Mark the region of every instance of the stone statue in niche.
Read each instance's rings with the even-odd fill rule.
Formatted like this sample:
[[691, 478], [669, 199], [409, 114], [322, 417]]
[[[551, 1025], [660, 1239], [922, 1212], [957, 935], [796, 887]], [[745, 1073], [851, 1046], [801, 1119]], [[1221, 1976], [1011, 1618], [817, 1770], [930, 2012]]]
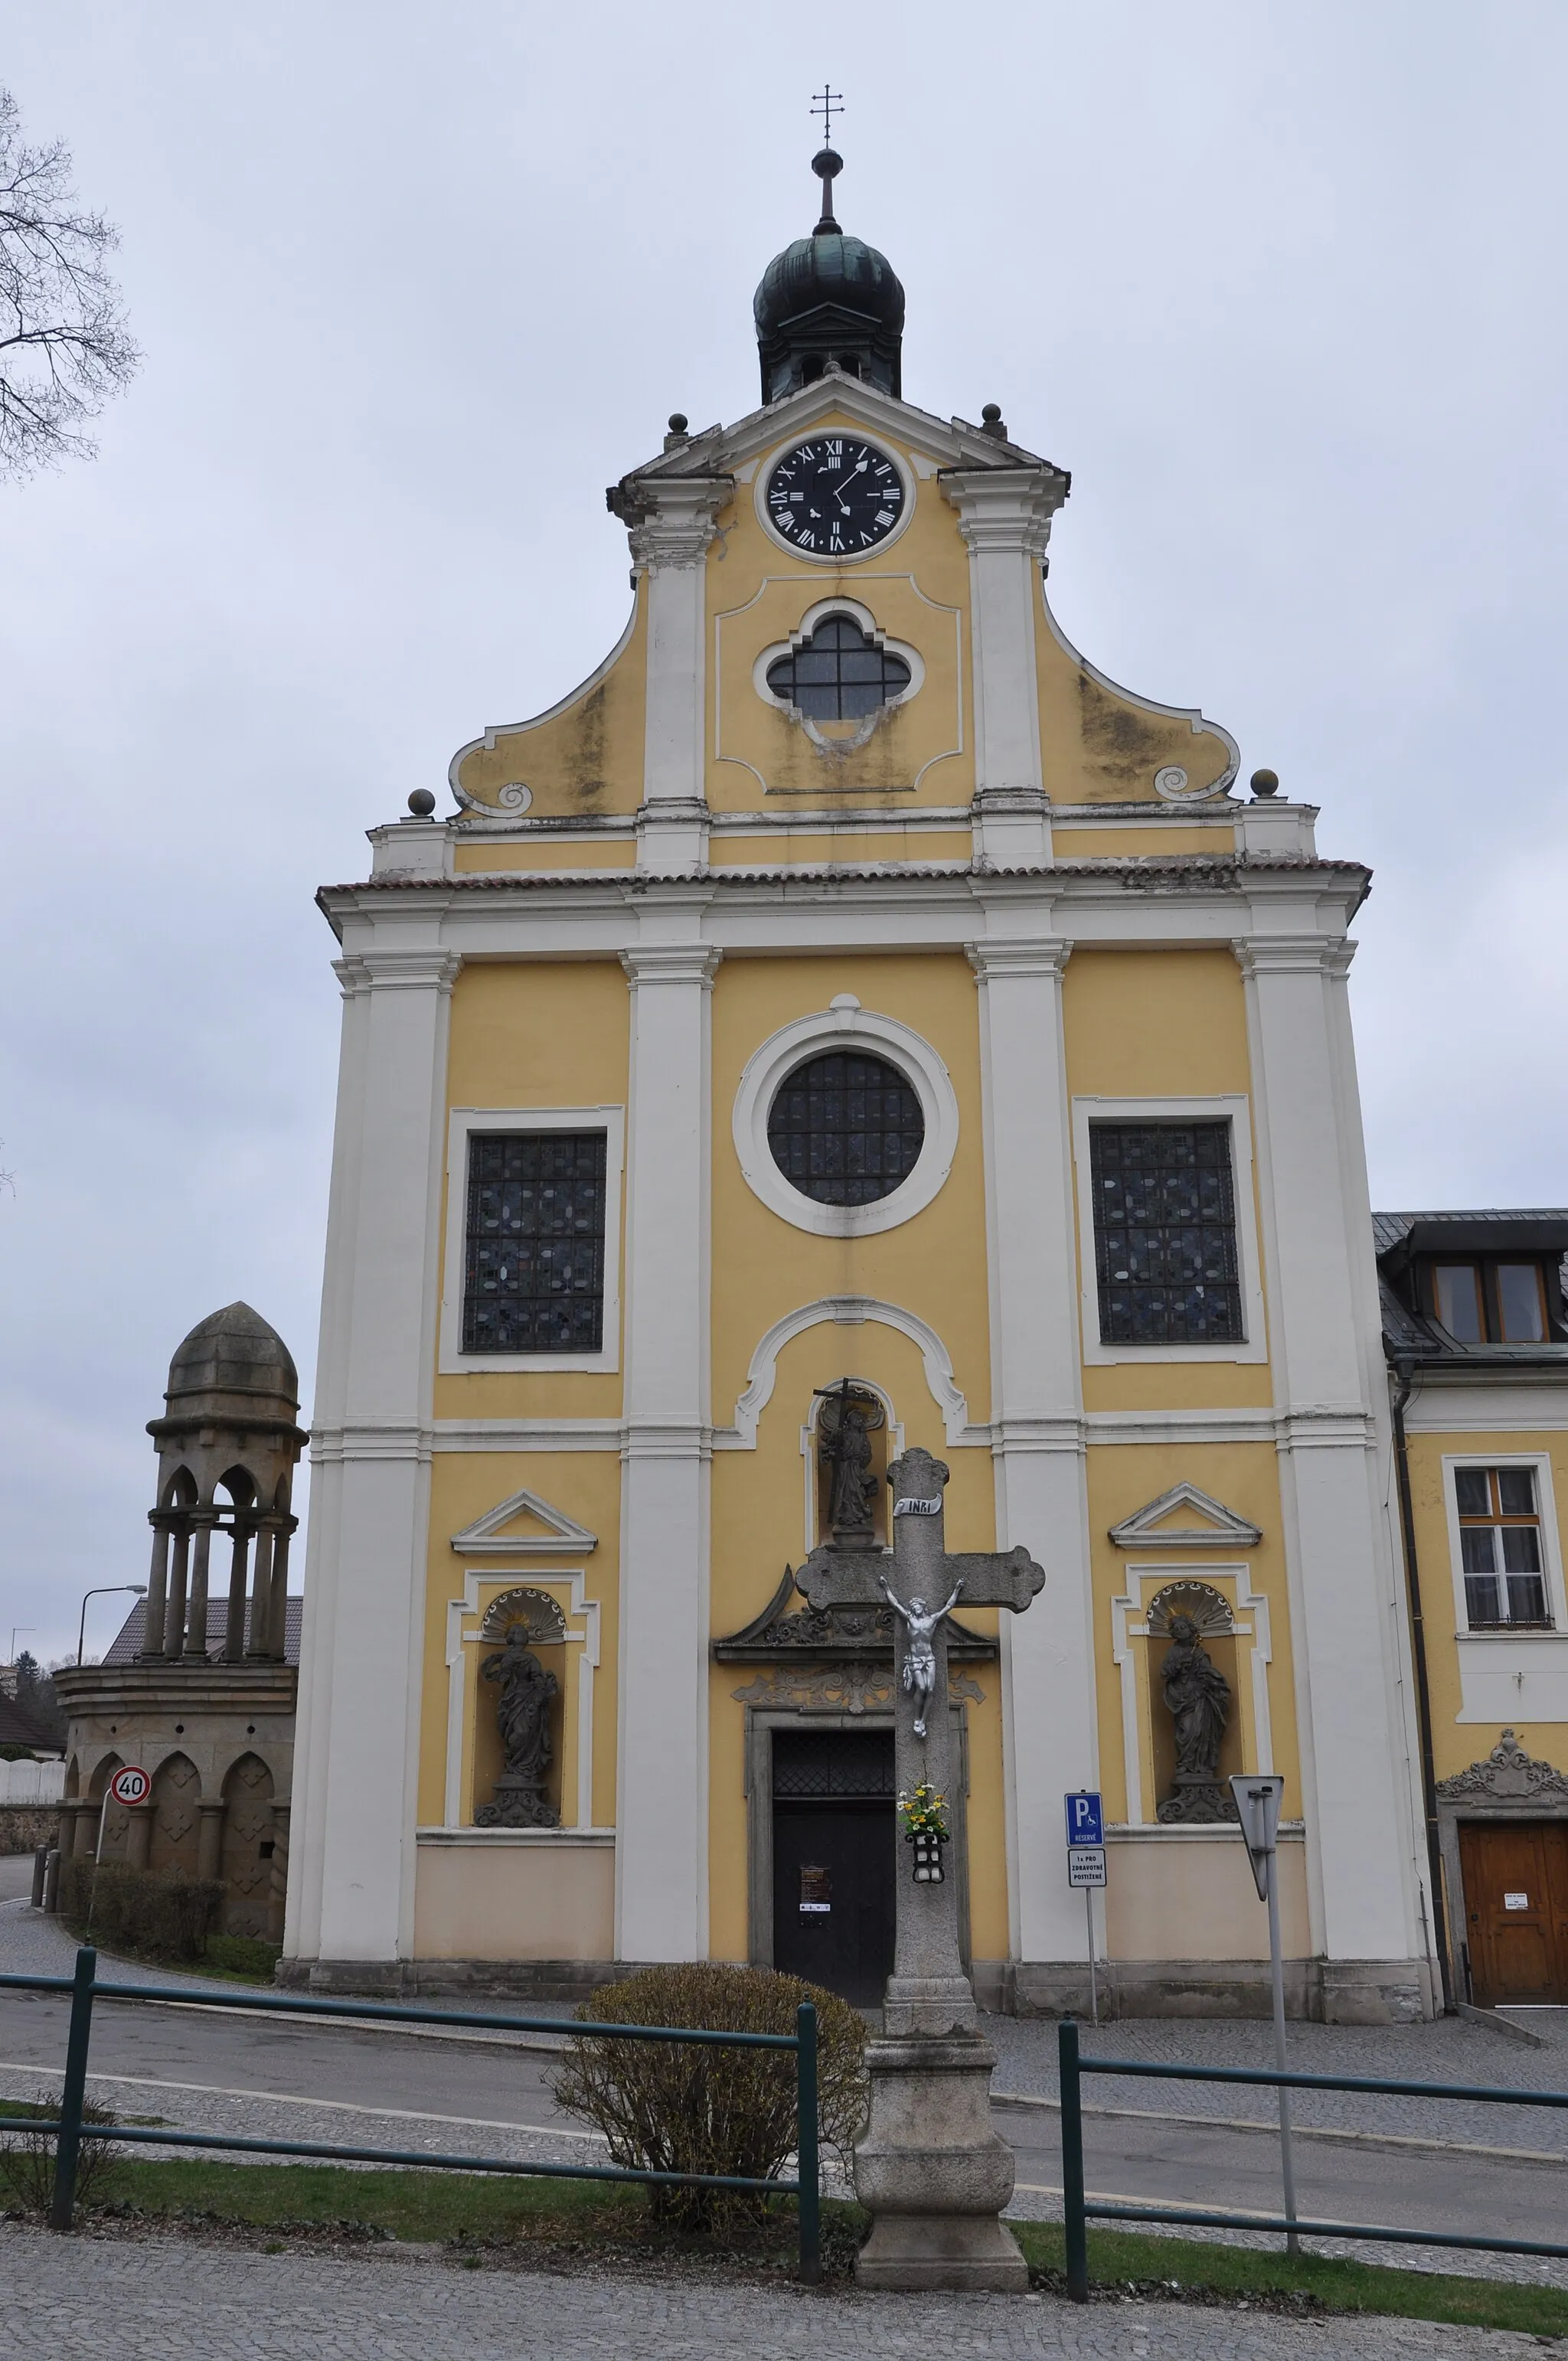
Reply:
[[480, 1668], [482, 1677], [499, 1683], [498, 1722], [505, 1765], [494, 1786], [492, 1801], [476, 1812], [477, 1826], [554, 1828], [560, 1817], [549, 1805], [544, 1790], [553, 1755], [550, 1722], [552, 1706], [558, 1693], [558, 1681], [528, 1645], [530, 1626], [518, 1621], [508, 1628], [505, 1646], [487, 1658]]
[[874, 1513], [881, 1488], [872, 1466], [872, 1434], [885, 1424], [885, 1411], [872, 1396], [854, 1390], [847, 1378], [832, 1389], [817, 1389], [823, 1405], [818, 1420], [819, 1452], [824, 1474], [830, 1539], [828, 1545], [837, 1550], [858, 1551], [875, 1547]]
[[1197, 1622], [1190, 1613], [1171, 1613], [1167, 1627], [1171, 1644], [1160, 1664], [1158, 1676], [1165, 1703], [1173, 1719], [1176, 1752], [1175, 1795], [1158, 1804], [1157, 1817], [1161, 1823], [1229, 1821], [1238, 1817], [1229, 1784], [1220, 1779], [1217, 1763], [1231, 1709], [1231, 1687], [1203, 1646]]

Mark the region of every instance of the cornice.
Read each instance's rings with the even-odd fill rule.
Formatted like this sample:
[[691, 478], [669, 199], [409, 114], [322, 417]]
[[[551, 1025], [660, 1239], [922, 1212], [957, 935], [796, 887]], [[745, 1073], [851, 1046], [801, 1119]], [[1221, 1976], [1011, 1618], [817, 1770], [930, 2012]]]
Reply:
[[717, 533], [717, 516], [734, 496], [734, 478], [729, 474], [716, 474], [674, 478], [627, 479], [606, 495], [611, 509], [629, 527], [629, 543], [635, 567], [652, 574], [692, 568], [701, 565]]
[[988, 939], [966, 945], [965, 953], [980, 983], [1032, 976], [1047, 976], [1059, 981], [1074, 948], [1072, 941], [1061, 939], [1043, 940], [1024, 939], [1012, 940]]
[[1325, 933], [1235, 938], [1232, 946], [1245, 978], [1289, 973], [1319, 973], [1341, 977], [1347, 972], [1357, 947], [1353, 940]]
[[231, 1662], [209, 1660], [191, 1664], [157, 1662], [66, 1668], [54, 1676], [60, 1703], [72, 1721], [116, 1710], [127, 1714], [166, 1708], [187, 1714], [231, 1709], [294, 1711], [298, 1680], [298, 1667], [270, 1660]]
[[[1068, 889], [1106, 883], [1134, 894], [1248, 893], [1257, 882], [1279, 881], [1283, 891], [1297, 891], [1314, 879], [1338, 894], [1369, 875], [1361, 862], [1281, 856], [1172, 854], [1071, 858], [1052, 862], [1010, 865], [963, 863], [855, 863], [722, 866], [703, 869], [696, 877], [669, 882], [671, 891], [696, 884], [715, 893], [735, 887], [795, 883], [812, 885], [905, 881], [1046, 884]], [[411, 895], [439, 895], [449, 901], [475, 894], [571, 892], [595, 888], [631, 895], [659, 889], [663, 881], [639, 880], [627, 872], [596, 869], [463, 873], [442, 880], [403, 876], [348, 882], [320, 887], [316, 899], [325, 912], [368, 907], [383, 895], [400, 903]], [[1268, 957], [1270, 945], [1286, 953], [1295, 944], [1329, 951], [1337, 939], [1327, 935], [1237, 938]]]
[[1023, 554], [1038, 563], [1047, 549], [1052, 518], [1067, 497], [1067, 479], [1053, 468], [1008, 467], [943, 470], [938, 479], [942, 494], [958, 513], [960, 533], [974, 553]]
[[620, 952], [620, 962], [633, 987], [641, 988], [652, 985], [697, 985], [708, 990], [723, 955], [721, 950], [703, 942], [637, 944]]

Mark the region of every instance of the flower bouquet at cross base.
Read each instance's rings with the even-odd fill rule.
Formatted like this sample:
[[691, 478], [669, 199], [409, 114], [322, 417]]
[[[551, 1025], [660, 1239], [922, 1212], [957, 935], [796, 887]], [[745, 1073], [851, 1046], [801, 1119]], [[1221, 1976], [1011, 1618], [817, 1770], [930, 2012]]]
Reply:
[[946, 1797], [933, 1788], [929, 1782], [922, 1781], [912, 1791], [900, 1791], [896, 1799], [896, 1807], [905, 1840], [946, 1843], [951, 1838], [946, 1814]]

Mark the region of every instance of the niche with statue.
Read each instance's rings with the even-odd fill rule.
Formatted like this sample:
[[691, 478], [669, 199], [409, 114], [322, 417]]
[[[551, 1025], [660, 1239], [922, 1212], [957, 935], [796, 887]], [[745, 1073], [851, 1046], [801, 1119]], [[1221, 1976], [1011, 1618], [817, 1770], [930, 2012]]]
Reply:
[[566, 1656], [565, 1616], [558, 1603], [546, 1593], [531, 1587], [510, 1590], [492, 1602], [483, 1620], [475, 1683], [474, 1824], [482, 1828], [558, 1828], [562, 1818], [562, 1766]]
[[840, 1549], [861, 1550], [887, 1543], [888, 1412], [882, 1400], [871, 1388], [847, 1378], [817, 1391], [814, 1428], [817, 1456], [816, 1506], [817, 1542]]
[[1234, 1822], [1237, 1815], [1228, 1779], [1245, 1768], [1236, 1702], [1237, 1651], [1232, 1608], [1222, 1593], [1211, 1584], [1190, 1578], [1167, 1584], [1147, 1604], [1148, 1668], [1157, 1821], [1168, 1825]]

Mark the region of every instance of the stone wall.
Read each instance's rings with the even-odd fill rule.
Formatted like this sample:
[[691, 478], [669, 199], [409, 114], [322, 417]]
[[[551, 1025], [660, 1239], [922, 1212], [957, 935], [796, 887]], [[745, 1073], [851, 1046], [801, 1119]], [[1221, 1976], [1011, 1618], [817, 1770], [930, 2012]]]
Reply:
[[61, 1816], [59, 1807], [0, 1804], [0, 1856], [28, 1852], [40, 1845], [58, 1843]]

